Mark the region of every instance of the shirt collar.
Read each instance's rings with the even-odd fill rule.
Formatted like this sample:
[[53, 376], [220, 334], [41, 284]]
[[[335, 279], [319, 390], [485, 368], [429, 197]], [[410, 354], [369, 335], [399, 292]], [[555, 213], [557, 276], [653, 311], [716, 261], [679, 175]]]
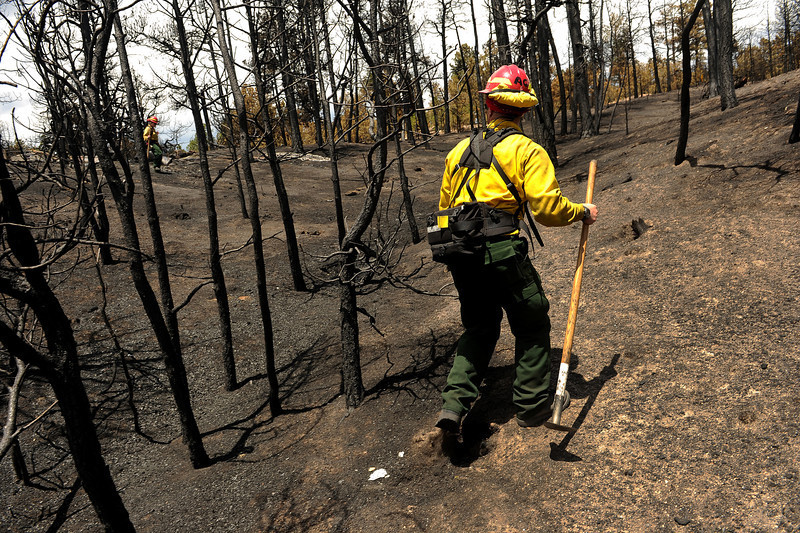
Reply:
[[506, 128], [513, 128], [519, 131], [522, 131], [520, 127], [515, 122], [502, 118], [498, 118], [488, 123], [488, 128], [495, 130], [500, 130]]

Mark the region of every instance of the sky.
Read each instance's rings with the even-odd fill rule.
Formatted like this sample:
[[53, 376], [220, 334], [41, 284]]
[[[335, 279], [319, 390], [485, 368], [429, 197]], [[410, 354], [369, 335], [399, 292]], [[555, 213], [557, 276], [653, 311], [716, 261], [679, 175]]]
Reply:
[[[16, 88], [1, 83], [23, 79], [17, 69], [27, 69], [27, 65], [20, 65], [17, 59], [20, 55], [12, 38], [0, 59], [0, 134], [11, 134], [11, 114], [13, 109], [16, 120], [17, 135], [28, 142], [34, 140], [37, 127], [42, 121], [40, 114], [44, 109], [22, 85]], [[143, 110], [149, 114], [152, 110], [159, 116], [162, 135], [177, 131], [181, 132], [177, 142], [185, 149], [194, 135], [191, 115], [188, 110], [176, 112], [165, 105], [163, 109]], [[149, 81], [156, 79], [156, 71], [162, 72], [166, 67], [151, 51], [142, 48], [130, 47], [129, 52], [132, 69]], [[564, 6], [553, 9], [550, 13], [551, 26], [563, 66], [567, 64], [568, 41]], [[771, 2], [762, 2], [747, 9], [735, 11], [737, 27], [762, 21], [759, 26], [765, 26], [767, 10], [771, 8]], [[476, 12], [479, 23], [479, 41], [486, 42], [490, 31], [486, 7], [483, 0], [475, 0]], [[436, 3], [425, 3], [417, 0], [414, 5], [421, 6], [413, 8], [413, 18], [418, 23], [428, 20], [436, 20]], [[474, 41], [468, 5], [465, 1], [461, 23], [460, 35], [462, 42], [473, 45]], [[440, 47], [439, 38], [428, 25], [423, 31], [426, 50], [436, 56]], [[6, 3], [0, 10], [5, 16], [10, 16], [10, 6]], [[0, 34], [4, 43], [9, 31], [6, 24]], [[448, 44], [455, 47], [456, 39], [454, 32], [448, 38]], [[649, 54], [647, 43], [643, 41], [642, 58]], [[238, 55], [249, 53], [246, 47], [238, 46]]]

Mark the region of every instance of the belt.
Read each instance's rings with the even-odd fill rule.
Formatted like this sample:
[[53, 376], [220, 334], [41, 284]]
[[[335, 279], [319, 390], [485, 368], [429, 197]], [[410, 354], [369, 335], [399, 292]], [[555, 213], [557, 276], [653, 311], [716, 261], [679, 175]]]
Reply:
[[507, 240], [516, 240], [520, 239], [518, 232], [517, 234], [505, 235], [500, 235], [487, 238], [487, 242], [499, 242]]

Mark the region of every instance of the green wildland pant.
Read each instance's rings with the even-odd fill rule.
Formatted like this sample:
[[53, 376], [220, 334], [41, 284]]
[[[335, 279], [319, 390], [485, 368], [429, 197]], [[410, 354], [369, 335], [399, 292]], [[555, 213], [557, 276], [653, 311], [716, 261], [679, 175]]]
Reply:
[[550, 336], [549, 303], [542, 289], [541, 280], [527, 255], [528, 244], [525, 239], [513, 237], [488, 243], [484, 262], [462, 263], [450, 267], [461, 304], [461, 317], [465, 331], [459, 340], [456, 355], [443, 392], [443, 408], [462, 416], [469, 410], [479, 394], [479, 386], [485, 375], [499, 336], [503, 309], [506, 313], [511, 330], [515, 338], [515, 377], [513, 385], [513, 400], [520, 419], [545, 408], [549, 400], [548, 393], [550, 378]]
[[156, 143], [151, 142], [150, 147], [150, 153], [149, 157], [150, 161], [152, 161], [155, 168], [160, 168], [163, 163], [163, 152], [160, 146]]

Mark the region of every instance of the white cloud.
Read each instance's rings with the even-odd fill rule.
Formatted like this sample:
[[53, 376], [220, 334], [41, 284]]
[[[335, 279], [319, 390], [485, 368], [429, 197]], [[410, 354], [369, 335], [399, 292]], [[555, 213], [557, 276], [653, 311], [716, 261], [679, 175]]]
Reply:
[[[13, 136], [14, 128], [16, 128], [16, 133], [19, 138], [26, 141], [33, 141], [37, 135], [31, 128], [36, 128], [41, 120], [40, 116], [28, 91], [23, 89], [9, 87], [8, 89], [0, 91], [0, 120], [4, 125], [4, 130]], [[12, 125], [12, 112], [16, 123]]]

